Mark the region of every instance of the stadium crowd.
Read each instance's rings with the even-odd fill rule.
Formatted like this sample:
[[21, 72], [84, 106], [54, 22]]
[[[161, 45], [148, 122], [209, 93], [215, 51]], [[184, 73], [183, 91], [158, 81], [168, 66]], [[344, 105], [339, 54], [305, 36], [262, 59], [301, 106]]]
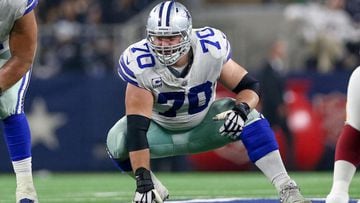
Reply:
[[101, 23], [105, 24], [114, 23], [122, 23], [128, 20], [129, 18], [143, 9], [150, 3], [155, 0], [109, 0], [105, 1], [91, 0], [55, 0], [51, 1], [40, 1], [38, 9], [43, 12], [38, 12], [39, 20], [40, 24], [51, 24], [55, 23], [59, 21], [66, 21], [79, 23], [86, 24], [97, 24]]
[[102, 1], [92, 0], [55, 0], [53, 1], [40, 1], [38, 8], [38, 20], [41, 28], [40, 35], [40, 43], [37, 60], [38, 67], [34, 71], [34, 76], [41, 78], [48, 78], [57, 74], [61, 71], [81, 71], [91, 76], [100, 77], [110, 71], [113, 71], [114, 63], [113, 43], [114, 39], [112, 28], [111, 26], [104, 26], [124, 23], [131, 17], [140, 11], [154, 0], [123, 0], [119, 1], [115, 0]]
[[359, 1], [345, 0], [327, 0], [323, 2], [319, 1], [314, 1], [301, 4], [291, 4], [285, 8], [285, 18], [291, 23], [298, 23], [302, 44], [306, 50], [306, 60], [303, 66], [310, 70], [315, 70], [322, 73], [328, 73], [335, 70], [344, 69], [354, 69], [360, 63], [359, 56], [360, 38], [359, 9]]

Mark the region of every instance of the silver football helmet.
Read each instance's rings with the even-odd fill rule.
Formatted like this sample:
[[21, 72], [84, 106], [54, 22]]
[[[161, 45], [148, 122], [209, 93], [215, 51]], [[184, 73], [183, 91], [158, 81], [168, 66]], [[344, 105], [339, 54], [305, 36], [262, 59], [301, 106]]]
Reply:
[[[174, 1], [165, 1], [160, 3], [153, 8], [150, 13], [147, 22], [146, 30], [147, 32], [147, 39], [149, 43], [151, 49], [157, 57], [162, 64], [167, 65], [172, 65], [178, 61], [180, 57], [187, 53], [190, 49], [190, 37], [192, 29], [192, 19], [190, 14], [186, 7], [179, 3]], [[154, 41], [156, 37], [170, 37], [173, 36], [181, 36], [180, 44], [164, 46], [155, 44]]]

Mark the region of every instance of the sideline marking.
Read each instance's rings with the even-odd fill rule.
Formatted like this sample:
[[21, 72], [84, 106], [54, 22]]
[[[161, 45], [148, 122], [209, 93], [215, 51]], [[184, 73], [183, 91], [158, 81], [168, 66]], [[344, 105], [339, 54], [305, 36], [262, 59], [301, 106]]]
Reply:
[[[185, 200], [167, 201], [170, 203], [279, 203], [279, 201], [278, 199], [274, 199], [256, 198], [220, 198], [216, 199], [201, 199]], [[313, 198], [311, 199], [312, 203], [325, 203], [325, 199], [323, 198]], [[349, 203], [358, 203], [357, 200], [350, 200]]]

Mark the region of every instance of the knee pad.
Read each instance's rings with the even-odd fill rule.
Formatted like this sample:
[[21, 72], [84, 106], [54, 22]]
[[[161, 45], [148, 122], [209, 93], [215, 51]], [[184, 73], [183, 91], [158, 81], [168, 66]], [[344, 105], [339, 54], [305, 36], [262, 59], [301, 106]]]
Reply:
[[275, 150], [278, 150], [278, 146], [274, 133], [270, 127], [269, 122], [265, 119], [261, 119], [249, 125], [244, 128], [242, 133], [241, 134], [241, 139], [245, 146], [247, 150], [250, 160], [254, 163], [259, 159], [266, 155], [267, 154]]
[[4, 126], [4, 132], [5, 138], [10, 156], [12, 161], [16, 161], [31, 157], [31, 138], [29, 126], [25, 114], [18, 114], [10, 116], [9, 117], [3, 120]]

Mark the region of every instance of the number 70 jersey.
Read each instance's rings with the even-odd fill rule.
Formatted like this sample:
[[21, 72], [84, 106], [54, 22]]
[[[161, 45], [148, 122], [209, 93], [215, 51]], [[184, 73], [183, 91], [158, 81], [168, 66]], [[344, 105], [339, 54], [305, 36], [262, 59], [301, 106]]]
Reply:
[[157, 123], [163, 127], [170, 130], [183, 130], [192, 128], [199, 124], [205, 116], [215, 98], [216, 82], [220, 75], [223, 64], [229, 60], [231, 55], [231, 47], [225, 35], [220, 31], [216, 29], [208, 27], [198, 29], [193, 29], [191, 36], [191, 48], [193, 52], [193, 62], [189, 71], [184, 78], [176, 77], [167, 67], [160, 63], [153, 52], [149, 48], [147, 40], [145, 39], [133, 44], [126, 49], [120, 57], [118, 67], [118, 75], [125, 81], [134, 85], [152, 92], [154, 100], [152, 119]]

